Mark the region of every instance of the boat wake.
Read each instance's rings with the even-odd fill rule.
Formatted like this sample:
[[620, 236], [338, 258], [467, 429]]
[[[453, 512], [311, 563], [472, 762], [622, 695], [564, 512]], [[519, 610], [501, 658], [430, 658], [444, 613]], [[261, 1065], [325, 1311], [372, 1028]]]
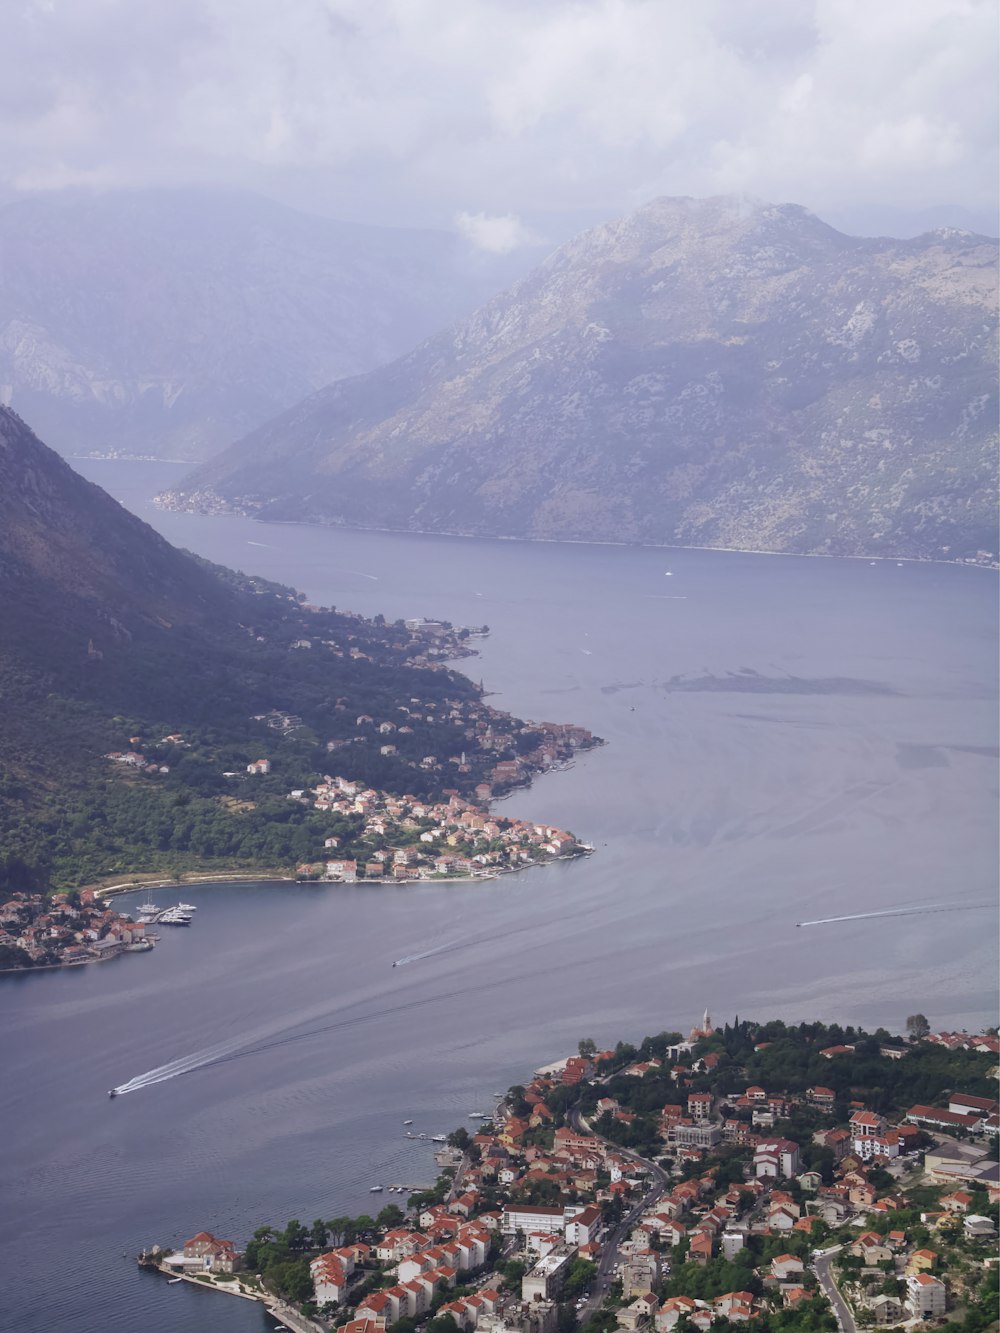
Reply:
[[393, 967], [401, 967], [440, 954], [446, 953], [465, 946], [461, 943], [451, 943], [401, 957], [393, 962]]
[[797, 922], [795, 926], [806, 927], [852, 921], [930, 913], [983, 909], [992, 905], [988, 903], [948, 903], [944, 904], [932, 904], [900, 907], [870, 912]]
[[[349, 1012], [368, 1002], [360, 1001], [331, 1008], [327, 1005], [300, 1013], [294, 1018], [210, 1045], [144, 1072], [111, 1090], [116, 1098], [140, 1091], [182, 1076], [274, 1050], [336, 1031], [352, 1028], [415, 1007], [437, 1004], [442, 999], [458, 998], [466, 993], [465, 988], [433, 994], [417, 1000], [397, 998], [398, 1002], [355, 1014]], [[517, 926], [508, 931], [453, 940], [400, 958], [393, 966], [402, 966], [428, 957], [465, 949], [488, 940], [495, 940], [526, 932], [531, 927]]]

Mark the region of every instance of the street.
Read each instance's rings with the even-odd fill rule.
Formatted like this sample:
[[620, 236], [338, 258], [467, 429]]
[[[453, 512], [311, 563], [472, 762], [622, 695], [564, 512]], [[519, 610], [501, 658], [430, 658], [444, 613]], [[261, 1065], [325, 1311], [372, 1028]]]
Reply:
[[832, 1271], [832, 1262], [842, 1247], [837, 1246], [816, 1259], [813, 1264], [821, 1289], [829, 1300], [842, 1333], [857, 1333], [855, 1321], [850, 1309], [837, 1287]]
[[589, 1297], [578, 1313], [579, 1324], [584, 1324], [599, 1307], [610, 1284], [618, 1257], [621, 1243], [641, 1215], [663, 1195], [669, 1184], [668, 1176], [661, 1167], [637, 1154], [612, 1143], [602, 1138], [583, 1122], [578, 1110], [574, 1108], [567, 1115], [567, 1122], [575, 1131], [591, 1133], [602, 1142], [607, 1143], [623, 1156], [646, 1168], [652, 1176], [653, 1184], [645, 1195], [606, 1237], [601, 1258]]

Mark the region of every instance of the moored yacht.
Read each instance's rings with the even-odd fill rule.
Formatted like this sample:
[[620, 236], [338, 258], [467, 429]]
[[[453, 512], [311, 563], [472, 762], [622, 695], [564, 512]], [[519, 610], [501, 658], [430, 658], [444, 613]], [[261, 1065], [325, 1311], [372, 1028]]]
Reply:
[[179, 906], [168, 909], [159, 917], [159, 924], [165, 924], [179, 926], [189, 926], [192, 919], [190, 915], [181, 910]]

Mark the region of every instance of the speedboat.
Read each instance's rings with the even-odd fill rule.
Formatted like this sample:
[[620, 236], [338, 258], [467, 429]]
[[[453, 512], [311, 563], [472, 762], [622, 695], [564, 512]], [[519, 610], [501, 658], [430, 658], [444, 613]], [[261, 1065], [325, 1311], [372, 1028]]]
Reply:
[[111, 1088], [108, 1093], [109, 1098], [113, 1099], [119, 1095], [117, 1088]]
[[431, 1141], [441, 1143], [445, 1143], [447, 1140], [445, 1135], [431, 1135]]
[[196, 905], [187, 904], [180, 901], [176, 906], [178, 911], [187, 912], [193, 912], [197, 910]]
[[370, 1188], [370, 1192], [372, 1193], [383, 1192], [383, 1186], [381, 1185], [375, 1185]]
[[412, 1124], [414, 1123], [412, 1119], [407, 1119], [403, 1122], [405, 1126], [413, 1125]]
[[179, 1276], [167, 1280], [169, 1285], [178, 1283], [183, 1281], [183, 1277]]

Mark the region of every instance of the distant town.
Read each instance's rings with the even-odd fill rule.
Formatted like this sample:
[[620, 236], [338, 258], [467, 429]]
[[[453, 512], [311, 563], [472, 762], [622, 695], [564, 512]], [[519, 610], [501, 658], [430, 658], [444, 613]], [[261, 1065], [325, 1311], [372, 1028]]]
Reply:
[[[909, 1039], [820, 1024], [743, 1023], [714, 1027], [707, 1012], [686, 1039], [674, 1032], [605, 1050], [584, 1039], [577, 1053], [545, 1067], [451, 1134], [434, 1156], [441, 1173], [430, 1189], [373, 1182], [371, 1195], [409, 1195], [369, 1216], [259, 1227], [241, 1254], [234, 1242], [201, 1229], [176, 1252], [153, 1247], [139, 1261], [171, 1276], [263, 1301], [288, 1329], [370, 1333], [654, 1333], [743, 1328], [851, 1333], [866, 1327], [922, 1329], [946, 1322], [972, 1333], [993, 1327], [997, 1312], [997, 1226], [1000, 1203], [997, 1033], [931, 1032], [922, 1014], [907, 1020]], [[407, 1129], [410, 1138], [445, 1140]]]

